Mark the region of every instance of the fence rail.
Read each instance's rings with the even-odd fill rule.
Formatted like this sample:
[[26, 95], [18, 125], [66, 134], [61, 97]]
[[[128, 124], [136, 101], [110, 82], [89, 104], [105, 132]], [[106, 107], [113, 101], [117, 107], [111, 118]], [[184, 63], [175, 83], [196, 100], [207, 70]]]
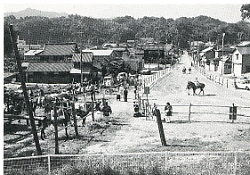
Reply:
[[[181, 120], [190, 122], [199, 121], [222, 121], [229, 122], [227, 121], [250, 123], [249, 119], [250, 115], [250, 106], [238, 106], [234, 105], [234, 104], [230, 106], [228, 105], [221, 105], [199, 104], [193, 104], [189, 103], [191, 104], [172, 104], [173, 108], [173, 115], [171, 116], [171, 120]], [[153, 119], [152, 113], [152, 109], [153, 109], [152, 105], [148, 103], [145, 100], [141, 102], [142, 109], [147, 116], [148, 119], [148, 117], [152, 117]], [[162, 119], [165, 115], [164, 109], [165, 105], [161, 104], [157, 104], [158, 108], [161, 111]], [[235, 107], [237, 111], [234, 113], [229, 109], [232, 108]], [[231, 114], [236, 116], [235, 120], [230, 119]]]
[[161, 152], [139, 153], [109, 154], [103, 154], [65, 155], [55, 155], [37, 156], [18, 158], [14, 158], [4, 159], [4, 174], [9, 174], [22, 171], [26, 173], [47, 174], [60, 174], [60, 171], [64, 171], [71, 168], [80, 169], [89, 169], [92, 171], [97, 172], [104, 167], [108, 167], [123, 174], [128, 174], [128, 172], [139, 172], [143, 169], [146, 173], [156, 169], [160, 172], [165, 173], [167, 172], [171, 174], [226, 174], [249, 174], [250, 170], [250, 152], [244, 152], [232, 151], [224, 152], [220, 152]]

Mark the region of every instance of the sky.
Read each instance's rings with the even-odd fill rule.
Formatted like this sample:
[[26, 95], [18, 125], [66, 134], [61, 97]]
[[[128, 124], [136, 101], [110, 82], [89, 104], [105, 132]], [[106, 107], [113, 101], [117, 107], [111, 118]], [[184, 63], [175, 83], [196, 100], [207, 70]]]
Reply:
[[101, 1], [95, 0], [89, 1], [80, 0], [63, 1], [65, 0], [57, 1], [52, 2], [48, 0], [43, 0], [43, 3], [34, 3], [34, 1], [27, 0], [23, 0], [15, 2], [14, 0], [4, 0], [3, 9], [4, 12], [15, 12], [30, 8], [43, 11], [60, 12], [64, 12], [68, 14], [77, 14], [83, 16], [87, 16], [95, 18], [110, 18], [119, 17], [127, 15], [136, 18], [141, 18], [145, 16], [151, 16], [158, 17], [171, 18], [175, 19], [181, 17], [195, 17], [200, 15], [204, 15], [230, 23], [234, 23], [241, 20], [240, 14], [241, 15], [240, 9], [241, 5], [247, 3], [241, 0], [233, 3], [229, 1], [218, 1], [210, 0], [208, 4], [200, 1], [192, 0], [187, 2], [179, 0], [175, 0], [173, 3], [168, 3], [168, 1], [159, 0], [143, 1], [143, 3], [137, 0], [127, 0], [126, 3], [112, 0]]

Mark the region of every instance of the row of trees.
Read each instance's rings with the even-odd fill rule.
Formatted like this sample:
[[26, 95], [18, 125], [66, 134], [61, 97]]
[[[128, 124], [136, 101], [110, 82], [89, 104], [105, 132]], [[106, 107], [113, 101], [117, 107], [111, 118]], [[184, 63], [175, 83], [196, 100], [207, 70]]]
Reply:
[[[13, 16], [5, 17], [4, 22], [4, 43], [5, 53], [7, 54], [11, 51], [9, 43], [8, 24], [14, 24], [19, 33], [20, 38], [26, 40], [28, 44], [60, 43], [67, 42], [75, 42], [80, 43], [80, 32], [82, 32], [82, 41], [86, 47], [89, 46], [99, 46], [105, 42], [113, 42], [122, 43], [129, 39], [138, 39], [144, 37], [153, 37], [156, 41], [164, 43], [171, 43], [182, 48], [189, 48], [189, 41], [199, 40], [203, 42], [221, 40], [222, 38], [222, 33], [226, 33], [225, 43], [232, 44], [238, 43], [240, 41], [250, 39], [250, 28], [249, 23], [242, 21], [235, 23], [228, 23], [209, 17], [205, 16], [191, 17], [193, 18], [182, 17], [175, 20], [171, 19], [166, 19], [163, 17], [145, 17], [137, 19], [130, 16], [120, 17], [112, 19], [98, 19], [76, 15], [70, 15], [66, 17], [51, 18], [36, 16], [17, 19]], [[248, 17], [247, 4], [241, 9], [244, 14], [244, 19]]]

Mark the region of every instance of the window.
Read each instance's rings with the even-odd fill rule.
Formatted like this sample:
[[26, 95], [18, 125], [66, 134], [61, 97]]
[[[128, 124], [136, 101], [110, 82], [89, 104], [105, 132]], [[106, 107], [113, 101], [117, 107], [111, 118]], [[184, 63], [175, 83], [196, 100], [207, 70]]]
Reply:
[[236, 60], [240, 59], [239, 58], [239, 54], [236, 54]]

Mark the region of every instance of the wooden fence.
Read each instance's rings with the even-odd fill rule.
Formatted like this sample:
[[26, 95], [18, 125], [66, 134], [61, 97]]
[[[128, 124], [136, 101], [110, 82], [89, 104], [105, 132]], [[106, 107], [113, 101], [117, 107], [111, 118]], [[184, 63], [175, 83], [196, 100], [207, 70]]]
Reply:
[[[191, 104], [172, 104], [173, 110], [173, 114], [171, 117], [172, 121], [186, 122], [205, 121], [214, 121], [237, 122], [250, 123], [250, 106], [238, 106], [234, 104], [230, 105], [232, 106], [226, 105], [222, 105], [200, 104], [193, 104], [189, 103]], [[145, 100], [140, 101], [143, 113], [147, 115], [146, 119], [153, 116], [152, 115], [153, 106]], [[159, 110], [160, 108], [162, 119], [165, 115], [164, 109], [165, 105], [158, 104], [157, 106]]]
[[97, 173], [98, 172], [105, 167], [109, 167], [113, 170], [122, 174], [131, 174], [131, 172], [136, 173], [143, 171], [145, 174], [149, 174], [156, 170], [162, 174], [183, 174], [181, 175], [193, 174], [250, 174], [250, 152], [228, 151], [222, 151], [220, 152], [159, 152], [137, 153], [111, 154], [102, 154], [62, 155], [48, 155], [14, 158], [4, 159], [4, 165], [3, 169], [5, 175], [18, 173], [19, 174], [66, 174], [70, 172], [69, 170], [78, 170], [78, 172], [84, 169], [90, 170]]

